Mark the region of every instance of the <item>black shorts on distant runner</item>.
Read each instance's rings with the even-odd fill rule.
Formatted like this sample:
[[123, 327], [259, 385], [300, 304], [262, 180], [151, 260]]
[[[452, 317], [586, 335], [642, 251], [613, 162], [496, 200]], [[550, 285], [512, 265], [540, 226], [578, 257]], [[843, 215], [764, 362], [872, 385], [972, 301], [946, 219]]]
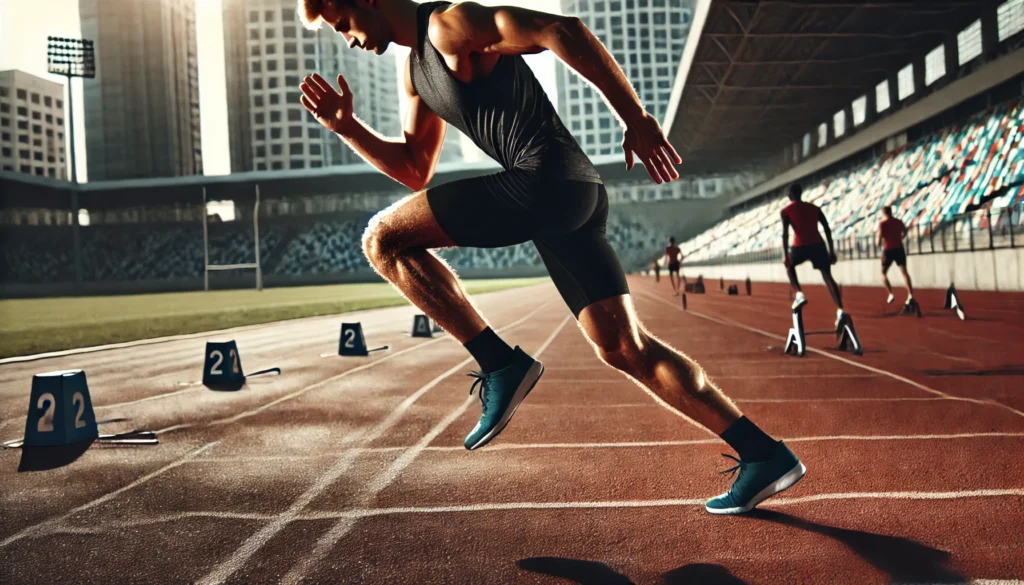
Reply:
[[883, 251], [882, 264], [883, 270], [888, 270], [894, 262], [900, 267], [904, 267], [906, 264], [906, 255], [905, 250], [901, 245], [901, 247]]
[[533, 241], [558, 291], [577, 318], [582, 310], [594, 302], [629, 293], [624, 272], [606, 237], [608, 198], [604, 184], [549, 177], [536, 170], [514, 169], [490, 175], [459, 180], [427, 189], [427, 200], [438, 224], [458, 247], [498, 248]]
[[830, 267], [830, 257], [826, 245], [822, 242], [820, 243], [807, 245], [796, 247], [792, 247], [790, 256], [793, 268], [808, 260], [811, 261], [813, 267], [818, 270], [822, 270]]
[[680, 264], [677, 262], [672, 262], [668, 264], [668, 270], [670, 273], [674, 273], [678, 274], [678, 273], [680, 269]]

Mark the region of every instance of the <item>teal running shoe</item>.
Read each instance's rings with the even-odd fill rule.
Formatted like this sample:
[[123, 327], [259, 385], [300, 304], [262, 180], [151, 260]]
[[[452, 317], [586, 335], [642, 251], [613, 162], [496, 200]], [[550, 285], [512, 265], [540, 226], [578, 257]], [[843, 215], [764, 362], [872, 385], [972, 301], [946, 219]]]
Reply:
[[729, 455], [724, 455], [738, 464], [722, 473], [728, 474], [738, 471], [736, 479], [729, 491], [706, 502], [706, 510], [713, 514], [740, 514], [748, 512], [764, 500], [793, 486], [806, 474], [806, 468], [784, 443], [780, 441], [773, 458], [762, 462], [745, 462]]
[[504, 429], [522, 401], [537, 383], [544, 371], [543, 363], [535, 360], [516, 346], [511, 364], [500, 370], [486, 374], [475, 372], [468, 375], [476, 379], [470, 390], [471, 396], [479, 385], [478, 395], [482, 404], [482, 415], [477, 425], [467, 436], [464, 442], [465, 449], [474, 450], [488, 443]]

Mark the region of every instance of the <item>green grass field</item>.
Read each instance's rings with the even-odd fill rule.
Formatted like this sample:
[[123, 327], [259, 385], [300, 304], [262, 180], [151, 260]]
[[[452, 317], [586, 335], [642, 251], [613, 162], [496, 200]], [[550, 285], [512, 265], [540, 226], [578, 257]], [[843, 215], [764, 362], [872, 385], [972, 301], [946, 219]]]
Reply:
[[[0, 305], [0, 358], [172, 335], [191, 333], [312, 316], [336, 314], [358, 310], [406, 304], [405, 300], [386, 282], [272, 289], [174, 293], [118, 296], [1, 300]], [[470, 295], [532, 285], [548, 280], [543, 278], [523, 279], [467, 280], [465, 285]]]

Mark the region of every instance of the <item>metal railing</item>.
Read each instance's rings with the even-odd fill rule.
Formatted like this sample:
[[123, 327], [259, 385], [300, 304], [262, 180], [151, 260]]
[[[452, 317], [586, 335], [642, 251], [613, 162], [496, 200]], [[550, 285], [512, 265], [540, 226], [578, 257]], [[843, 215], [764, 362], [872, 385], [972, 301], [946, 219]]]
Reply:
[[[948, 220], [935, 224], [916, 223], [908, 227], [904, 245], [907, 255], [961, 252], [971, 252], [990, 249], [1015, 248], [1024, 245], [1024, 202], [1007, 207], [994, 209], [980, 209], [960, 214]], [[881, 258], [883, 251], [877, 242], [877, 234], [840, 236], [834, 237], [835, 252], [840, 259], [862, 259]], [[755, 251], [721, 255], [713, 258], [696, 261], [684, 261], [684, 266], [699, 266], [739, 264], [779, 261], [783, 258], [783, 249], [780, 245]]]

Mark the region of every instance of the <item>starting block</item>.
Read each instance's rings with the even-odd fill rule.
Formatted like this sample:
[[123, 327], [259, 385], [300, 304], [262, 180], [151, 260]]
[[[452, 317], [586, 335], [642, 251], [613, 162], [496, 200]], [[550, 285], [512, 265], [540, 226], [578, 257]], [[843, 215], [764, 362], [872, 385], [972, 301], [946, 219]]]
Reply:
[[752, 286], [751, 280], [748, 276], [745, 281], [746, 294], [747, 296], [751, 296]]
[[737, 295], [739, 294], [738, 287], [737, 285], [729, 285], [728, 290], [728, 295]]
[[695, 294], [705, 294], [705, 287], [702, 276], [699, 275], [696, 282], [694, 283], [692, 292]]
[[432, 321], [432, 333], [443, 333], [444, 331], [439, 325], [436, 321]]
[[838, 349], [851, 352], [859, 356], [863, 354], [863, 349], [854, 328], [852, 317], [844, 313], [839, 321], [836, 332]]
[[[206, 345], [202, 384], [210, 388], [228, 390], [238, 390], [244, 385], [247, 377], [243, 372], [238, 349], [235, 340], [224, 342], [216, 342], [208, 341]], [[269, 373], [281, 373], [281, 369], [275, 367], [252, 373], [249, 377]]]
[[915, 316], [919, 318], [923, 316], [921, 310], [919, 303], [915, 300], [911, 296], [901, 309], [898, 314], [901, 315], [908, 315]]
[[367, 356], [370, 352], [375, 351], [388, 349], [389, 346], [384, 346], [373, 349], [368, 349], [365, 340], [361, 325], [362, 324], [361, 323], [342, 323], [339, 344], [338, 355], [345, 356]]
[[23, 445], [27, 447], [44, 446], [61, 446], [92, 441], [100, 438], [84, 371], [80, 370], [67, 370], [38, 374], [33, 377]]
[[793, 355], [796, 357], [804, 357], [806, 348], [806, 336], [803, 323], [802, 314], [802, 307], [792, 311], [793, 326], [789, 331], [784, 349], [784, 353], [788, 355]]
[[429, 318], [425, 314], [414, 315], [413, 328], [411, 334], [412, 337], [424, 337], [428, 338], [433, 337], [433, 332]]
[[944, 308], [955, 311], [957, 315], [961, 320], [965, 320], [966, 316], [962, 304], [959, 299], [957, 292], [952, 282], [950, 286], [947, 290]]

